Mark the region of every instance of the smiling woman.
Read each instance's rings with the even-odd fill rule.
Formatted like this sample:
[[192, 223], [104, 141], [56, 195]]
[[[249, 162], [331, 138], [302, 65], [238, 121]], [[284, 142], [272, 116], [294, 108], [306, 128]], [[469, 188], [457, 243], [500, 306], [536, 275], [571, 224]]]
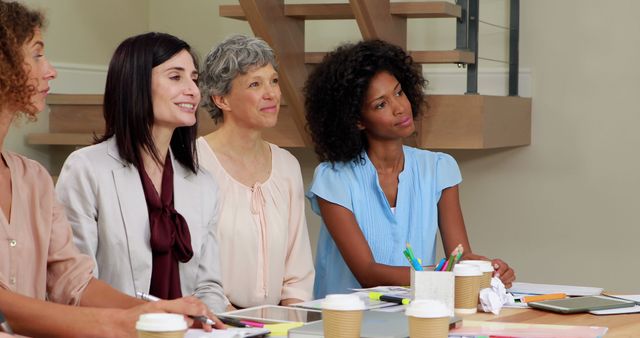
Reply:
[[214, 226], [218, 218], [218, 200], [217, 187], [211, 176], [198, 168], [195, 147], [195, 139], [197, 124], [196, 111], [200, 98], [197, 82], [198, 74], [197, 62], [187, 43], [171, 35], [162, 33], [148, 33], [125, 39], [115, 51], [108, 70], [104, 101], [106, 132], [97, 144], [72, 153], [64, 164], [56, 186], [57, 195], [65, 206], [79, 248], [98, 263], [94, 275], [131, 296], [141, 291], [167, 300], [193, 294], [206, 303], [211, 310], [218, 311], [224, 308], [217, 243], [214, 234]]
[[215, 132], [198, 139], [197, 146], [202, 165], [211, 172], [220, 186], [223, 199], [217, 233], [220, 242], [225, 293], [230, 304], [244, 308], [264, 304], [288, 304], [310, 299], [314, 273], [305, 216], [303, 189], [299, 163], [289, 152], [263, 140], [262, 130], [276, 126], [280, 105], [281, 94], [274, 52], [265, 42], [257, 38], [236, 35], [225, 39], [207, 55], [200, 85], [204, 105], [219, 126]]

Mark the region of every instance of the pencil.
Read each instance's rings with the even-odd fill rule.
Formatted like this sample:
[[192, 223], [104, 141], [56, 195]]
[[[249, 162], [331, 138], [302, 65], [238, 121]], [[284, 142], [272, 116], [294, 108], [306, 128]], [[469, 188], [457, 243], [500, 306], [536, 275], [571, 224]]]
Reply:
[[548, 300], [563, 299], [567, 297], [568, 296], [564, 293], [557, 293], [553, 294], [547, 294], [531, 296], [527, 296], [522, 298], [521, 301], [526, 303], [531, 302], [535, 302]]
[[446, 262], [448, 263], [446, 269], [446, 271], [452, 271], [456, 255], [457, 255], [459, 248], [460, 245], [458, 245], [452, 252], [448, 261]]

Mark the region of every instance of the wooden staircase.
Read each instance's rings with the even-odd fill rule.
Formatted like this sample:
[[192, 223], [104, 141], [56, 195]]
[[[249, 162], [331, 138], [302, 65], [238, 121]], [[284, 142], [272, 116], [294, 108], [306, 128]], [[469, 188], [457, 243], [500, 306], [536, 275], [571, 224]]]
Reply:
[[[306, 130], [301, 90], [307, 77], [307, 66], [320, 63], [326, 52], [304, 52], [304, 20], [355, 19], [364, 39], [383, 39], [406, 49], [407, 33], [407, 18], [448, 18], [459, 21], [470, 20], [462, 6], [447, 1], [393, 2], [386, 0], [351, 0], [347, 3], [335, 4], [286, 4], [281, 0], [239, 0], [239, 5], [220, 5], [219, 16], [248, 21], [255, 35], [267, 41], [275, 50], [280, 62], [280, 77], [283, 94], [290, 104], [287, 111], [294, 119], [296, 128], [306, 146], [310, 145]], [[430, 106], [420, 122], [415, 143], [418, 147], [444, 149], [479, 149], [515, 146], [531, 144], [531, 98], [474, 95], [431, 95], [426, 98]], [[463, 65], [474, 65], [478, 57], [474, 51], [459, 48], [455, 50], [437, 51], [409, 51], [416, 62], [425, 64], [448, 63]]]
[[[302, 89], [308, 74], [308, 68], [322, 61], [325, 52], [304, 52], [304, 20], [355, 19], [364, 39], [378, 38], [389, 41], [406, 49], [408, 18], [446, 18], [459, 21], [470, 20], [463, 6], [445, 1], [403, 2], [390, 2], [386, 0], [351, 0], [347, 3], [335, 4], [284, 4], [283, 0], [239, 0], [239, 5], [220, 5], [219, 16], [248, 21], [255, 35], [265, 40], [274, 48], [279, 60], [280, 83], [284, 98], [277, 127], [265, 131], [264, 138], [283, 147], [300, 147], [311, 146], [311, 141], [306, 129]], [[528, 145], [531, 140], [531, 99], [514, 96], [493, 96], [474, 94], [461, 95], [427, 95], [429, 107], [424, 113], [422, 120], [417, 122], [417, 138], [409, 141], [422, 148], [439, 149], [484, 149]], [[104, 122], [102, 116], [102, 95], [58, 95], [49, 95], [47, 102], [51, 108], [49, 133], [30, 134], [27, 142], [31, 144], [62, 145], [87, 145], [92, 143], [94, 134], [100, 135], [104, 130]], [[426, 64], [445, 63], [472, 66], [476, 63], [478, 53], [462, 48], [454, 50], [440, 51], [409, 51], [415, 61]], [[215, 125], [204, 111], [199, 111], [199, 135], [207, 134], [215, 129]]]

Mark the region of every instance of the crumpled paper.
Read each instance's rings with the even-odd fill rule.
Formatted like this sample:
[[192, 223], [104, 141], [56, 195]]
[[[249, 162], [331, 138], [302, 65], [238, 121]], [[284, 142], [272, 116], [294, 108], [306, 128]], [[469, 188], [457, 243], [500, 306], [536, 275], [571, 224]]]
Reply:
[[491, 312], [496, 315], [498, 315], [503, 306], [507, 303], [513, 303], [515, 298], [511, 294], [506, 292], [506, 288], [499, 278], [493, 277], [491, 280], [491, 287], [480, 290], [479, 298], [482, 309], [485, 312]]

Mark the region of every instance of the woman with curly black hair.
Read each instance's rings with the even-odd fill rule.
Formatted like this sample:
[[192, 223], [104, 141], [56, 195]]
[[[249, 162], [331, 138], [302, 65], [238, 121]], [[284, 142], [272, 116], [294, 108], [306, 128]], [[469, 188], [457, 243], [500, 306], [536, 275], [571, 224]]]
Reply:
[[[460, 171], [454, 159], [450, 155], [404, 146], [402, 140], [415, 132], [414, 120], [420, 115], [424, 100], [423, 90], [425, 82], [420, 68], [402, 48], [378, 40], [342, 45], [329, 54], [310, 76], [306, 83], [305, 94], [308, 125], [318, 157], [323, 162], [316, 169], [312, 185], [307, 195], [314, 211], [322, 217], [322, 226], [318, 243], [314, 295], [318, 299], [328, 294], [348, 292], [349, 288], [368, 287], [382, 285], [410, 285], [408, 262], [402, 253], [406, 244], [410, 243], [417, 257], [421, 257], [423, 264], [430, 265], [435, 263], [436, 230], [440, 230], [446, 254], [450, 252], [460, 243], [464, 249], [463, 259], [487, 259], [471, 252], [459, 202], [458, 185], [461, 181]], [[493, 259], [495, 272], [508, 287], [515, 278], [513, 270], [502, 260]]]

